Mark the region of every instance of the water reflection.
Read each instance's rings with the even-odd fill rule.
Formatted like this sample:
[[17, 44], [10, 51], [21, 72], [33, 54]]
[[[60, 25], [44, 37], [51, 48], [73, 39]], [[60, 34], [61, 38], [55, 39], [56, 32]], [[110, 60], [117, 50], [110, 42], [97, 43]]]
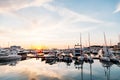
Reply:
[[109, 62], [99, 61], [101, 62], [104, 69], [106, 80], [110, 80], [110, 69], [113, 64], [114, 63]]
[[84, 61], [75, 60], [74, 65], [76, 69], [79, 69], [83, 67], [83, 65]]
[[4, 61], [0, 61], [0, 66], [3, 65], [16, 66], [16, 64], [19, 63], [17, 62], [21, 60], [19, 59], [17, 60], [6, 61], [2, 62]]
[[[84, 71], [83, 70], [84, 66], [83, 68], [84, 61], [75, 60], [74, 64], [75, 68], [79, 70], [80, 68], [81, 72], [81, 80], [83, 80], [83, 73]], [[90, 66], [90, 80], [92, 80], [92, 63], [94, 62], [89, 62]]]
[[56, 59], [48, 59], [50, 58], [46, 59], [45, 63], [47, 63], [51, 65], [55, 64], [56, 63]]
[[[80, 78], [81, 80], [87, 80], [83, 78], [84, 77], [84, 66], [83, 65], [84, 65], [84, 63], [88, 63], [89, 64], [89, 75], [90, 75], [90, 77], [89, 80], [94, 80], [94, 78], [93, 78], [93, 71], [92, 71], [93, 69], [92, 69], [92, 65], [94, 62], [85, 62], [85, 61], [79, 61], [79, 60], [71, 60], [71, 59], [67, 59], [65, 61], [60, 61], [66, 63], [67, 66], [70, 66], [71, 64], [74, 63], [74, 67], [75, 67], [75, 69], [77, 69], [81, 71], [80, 75], [81, 74], [81, 77]], [[104, 61], [100, 61], [100, 62], [102, 65], [101, 65], [104, 68], [104, 73], [106, 74], [104, 75], [105, 76], [105, 80], [110, 80], [110, 71], [111, 69], [110, 69], [112, 65], [116, 65], [111, 62], [104, 62]], [[54, 59], [52, 59], [52, 61], [48, 59], [48, 61], [50, 61], [50, 63], [48, 62], [49, 64], [54, 64], [58, 62], [60, 62]], [[118, 67], [120, 64], [116, 64]], [[102, 77], [101, 79], [103, 79]], [[53, 63], [53, 62], [55, 62]], [[46, 61], [47, 61], [47, 60]], [[55, 60], [55, 61], [54, 61]], [[103, 76], [102, 76], [103, 77]], [[97, 80], [97, 79], [96, 79]]]
[[92, 63], [90, 63], [90, 80], [92, 80]]
[[79, 60], [75, 60], [74, 65], [76, 69], [81, 69], [81, 80], [83, 80], [83, 64], [84, 62]]
[[62, 62], [66, 63], [67, 66], [70, 66], [73, 62], [74, 64], [75, 69], [77, 69], [81, 71], [80, 73], [81, 75], [80, 79], [82, 80], [86, 80], [87, 79], [83, 79], [83, 74], [84, 76], [83, 72], [84, 73], [83, 69], [84, 71], [83, 67], [84, 63], [89, 63], [90, 67], [89, 65], [90, 69], [90, 80], [92, 80], [92, 63], [93, 63], [95, 62], [90, 62], [82, 61], [77, 59], [73, 60], [71, 58], [67, 58], [63, 60], [60, 61], [56, 59], [52, 58], [48, 58], [44, 59], [43, 57], [42, 61], [46, 61], [44, 62], [50, 64], [50, 65], [55, 64], [58, 62], [58, 63]]
[[45, 57], [41, 58], [41, 61], [45, 61], [45, 63], [52, 65], [57, 63], [58, 61], [59, 63], [62, 62], [66, 63], [67, 66], [70, 66], [73, 61], [72, 58], [66, 57], [65, 58], [61, 60], [54, 57], [50, 57], [44, 58]]
[[[15, 65], [11, 67], [8, 65], [11, 64], [0, 65], [0, 72], [1, 70], [0, 76], [0, 80], [32, 80], [119, 80], [119, 74], [118, 74], [120, 71], [119, 66], [118, 68], [115, 64], [103, 62], [99, 62], [99, 60], [94, 60], [96, 61], [92, 63], [83, 61], [73, 60], [67, 58], [64, 60], [58, 61], [60, 60], [56, 59], [53, 57], [54, 58], [49, 58], [43, 59], [45, 58], [39, 59], [29, 59], [22, 61], [15, 61], [14, 63]], [[70, 67], [65, 67], [68, 66]], [[112, 68], [112, 73], [111, 71]]]

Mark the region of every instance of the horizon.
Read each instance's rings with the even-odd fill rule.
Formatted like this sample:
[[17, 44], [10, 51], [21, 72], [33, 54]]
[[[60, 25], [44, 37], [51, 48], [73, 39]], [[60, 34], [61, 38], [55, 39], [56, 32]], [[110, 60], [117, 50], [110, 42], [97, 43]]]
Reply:
[[28, 0], [1, 0], [0, 3], [0, 43], [0, 47], [6, 47], [9, 45], [19, 45], [23, 47], [24, 48], [38, 48], [36, 49], [45, 48], [61, 48], [74, 47], [75, 44], [79, 43], [80, 33], [82, 34], [82, 42], [83, 46], [87, 46], [89, 45], [88, 38], [88, 32], [90, 35], [90, 44], [93, 45], [104, 45], [104, 37], [103, 33], [104, 31], [106, 35], [107, 45], [116, 45], [119, 41], [120, 43], [120, 26], [119, 28], [120, 22], [120, 0], [78, 0]]

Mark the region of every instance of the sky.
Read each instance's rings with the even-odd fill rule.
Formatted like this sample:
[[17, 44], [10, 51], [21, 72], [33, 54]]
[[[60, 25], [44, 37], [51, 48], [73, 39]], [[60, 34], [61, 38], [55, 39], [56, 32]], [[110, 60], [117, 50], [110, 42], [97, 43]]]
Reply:
[[106, 37], [107, 41], [107, 45], [113, 45], [118, 43], [119, 42], [120, 28], [120, 0], [0, 0], [0, 46], [2, 47], [6, 47], [12, 45], [19, 45], [25, 48], [30, 48], [34, 47], [39, 48], [67, 48], [68, 46], [72, 48], [75, 44], [79, 42], [80, 32], [82, 36], [82, 42], [83, 46], [88, 46], [88, 34], [90, 34], [90, 44], [93, 45], [104, 45], [104, 38], [103, 33], [105, 32]]

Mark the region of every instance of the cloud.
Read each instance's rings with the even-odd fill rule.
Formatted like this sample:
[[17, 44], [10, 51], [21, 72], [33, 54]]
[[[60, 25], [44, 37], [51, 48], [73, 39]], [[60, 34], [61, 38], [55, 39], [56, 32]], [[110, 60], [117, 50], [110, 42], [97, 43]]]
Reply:
[[[34, 59], [31, 59], [27, 60], [18, 62], [18, 64], [15, 64], [17, 65], [13, 67], [12, 65], [12, 67], [8, 66], [1, 66], [0, 69], [1, 73], [0, 74], [0, 79], [5, 80], [9, 78], [9, 79], [13, 80], [17, 79], [22, 80], [80, 80], [80, 74], [81, 74], [80, 70], [75, 70], [74, 66], [75, 68], [75, 66], [71, 64], [71, 66], [67, 67], [66, 63], [59, 63], [52, 65], [46, 64], [45, 62], [41, 62], [41, 59], [38, 60]], [[89, 74], [89, 68], [88, 66], [88, 70], [84, 68], [84, 75], [85, 75]], [[29, 66], [34, 65], [31, 67]], [[97, 72], [92, 71], [95, 73]], [[88, 77], [90, 75], [86, 76]]]
[[12, 30], [5, 30], [7, 29], [3, 26], [1, 26], [0, 29], [0, 37], [2, 35], [9, 34], [14, 31]]
[[[76, 12], [64, 7], [57, 6], [57, 5], [55, 6], [55, 5], [52, 5], [48, 3], [53, 1], [53, 0], [0, 0], [0, 11], [1, 13], [6, 13], [4, 14], [5, 15], [7, 14], [7, 16], [15, 17], [15, 20], [17, 20], [24, 24], [21, 27], [19, 27], [17, 25], [15, 25], [17, 27], [13, 30], [13, 28], [6, 25], [3, 26], [7, 26], [7, 30], [6, 30], [6, 28], [4, 29], [4, 31], [6, 30], [7, 31], [9, 30], [9, 33], [8, 32], [3, 32], [1, 33], [2, 36], [2, 33], [4, 33], [4, 35], [3, 36], [5, 36], [5, 40], [4, 41], [9, 40], [10, 41], [11, 40], [11, 42], [14, 42], [15, 43], [16, 40], [16, 44], [20, 43], [20, 41], [24, 43], [25, 42], [26, 45], [28, 43], [31, 44], [33, 42], [43, 43], [43, 44], [49, 41], [54, 41], [55, 42], [56, 41], [56, 43], [61, 41], [61, 40], [64, 40], [64, 41], [67, 40], [68, 43], [68, 38], [70, 42], [70, 40], [73, 40], [71, 42], [74, 42], [74, 40], [76, 40], [76, 38], [73, 39], [73, 38], [71, 38], [71, 35], [76, 37], [76, 34], [73, 34], [73, 33], [79, 33], [79, 32], [87, 32], [87, 31], [90, 31], [97, 28], [98, 26], [96, 26], [94, 27], [92, 26], [94, 24], [96, 25], [98, 24], [100, 25], [100, 24], [103, 24], [104, 22], [100, 20], [94, 18], [88, 15], [86, 15], [79, 13]], [[44, 13], [44, 14], [42, 14], [40, 13], [40, 15], [38, 15], [38, 17], [34, 17], [34, 15], [36, 15], [36, 14], [34, 14], [34, 13], [37, 13], [35, 12], [33, 13], [33, 14], [30, 14], [28, 15], [28, 14], [27, 15], [25, 10], [22, 10], [22, 12], [20, 12], [17, 10], [23, 9], [29, 7], [35, 6], [36, 9], [38, 9], [39, 12], [39, 8], [41, 9], [42, 12], [42, 9], [44, 9], [43, 12], [44, 12], [44, 10], [50, 13]], [[83, 25], [81, 23], [85, 23], [86, 25]], [[89, 23], [91, 24], [92, 23], [93, 24], [88, 26]], [[36, 7], [39, 7], [39, 8], [36, 8]], [[32, 12], [32, 10], [29, 11]], [[42, 7], [42, 9], [40, 7]], [[6, 39], [7, 37], [8, 39]], [[49, 45], [48, 43], [47, 45]], [[63, 44], [63, 42], [62, 43]]]
[[87, 22], [98, 23], [102, 23], [102, 21], [95, 19], [86, 15], [80, 14], [69, 9], [60, 7], [54, 6], [47, 4], [42, 5], [43, 7], [51, 11], [56, 12], [61, 16], [66, 18], [69, 20], [67, 22], [71, 23], [78, 22]]
[[10, 12], [8, 11], [12, 12], [10, 11], [15, 11], [20, 9], [32, 6], [40, 6], [45, 3], [52, 1], [53, 0], [0, 0], [0, 13], [5, 12]]
[[[25, 22], [30, 23], [31, 23], [31, 29], [35, 28], [32, 26], [38, 26], [42, 24], [44, 27], [48, 25], [43, 24], [44, 23], [47, 21], [43, 21], [42, 23], [36, 24], [35, 22], [39, 23], [38, 22], [40, 21], [38, 20], [33, 20], [29, 17], [24, 16], [15, 12], [11, 12], [11, 11], [15, 11], [26, 7], [35, 6], [41, 6], [47, 9], [48, 10], [52, 11], [59, 14], [62, 18], [63, 19], [59, 20], [61, 19], [57, 20], [50, 18], [51, 19], [52, 19], [49, 24], [52, 26], [53, 26], [52, 29], [63, 26], [68, 25], [68, 26], [74, 23], [77, 24], [77, 22], [84, 22], [99, 23], [103, 23], [103, 21], [98, 20], [86, 15], [80, 14], [69, 9], [60, 7], [47, 4], [44, 4], [49, 2], [54, 0], [21, 0], [23, 1], [19, 0], [15, 0], [17, 1], [11, 0], [3, 0], [5, 1], [0, 1], [0, 12], [5, 12], [5, 11], [9, 12], [10, 10], [10, 13], [8, 13], [9, 15], [18, 17], [19, 19], [23, 19]], [[48, 18], [49, 14], [47, 17], [47, 20], [49, 17]], [[46, 16], [42, 15], [45, 17], [46, 19]], [[44, 20], [44, 18], [42, 19]], [[54, 19], [54, 16], [53, 17]]]
[[115, 13], [120, 12], [120, 2], [117, 6], [116, 10], [112, 13]]
[[[95, 29], [96, 27], [91, 27], [89, 26], [89, 27], [86, 27], [86, 26], [83, 27], [83, 26], [81, 26], [81, 22], [85, 22], [85, 23], [95, 23], [95, 24], [101, 24], [102, 23], [102, 21], [95, 19], [94, 18], [81, 14], [78, 13], [73, 11], [67, 8], [62, 8], [62, 7], [54, 6], [49, 4], [49, 5], [47, 4], [42, 5], [41, 7], [44, 7], [45, 9], [49, 11], [49, 14], [46, 15], [46, 14], [41, 14], [41, 17], [38, 18], [34, 18], [32, 16], [28, 16], [26, 14], [25, 15], [23, 15], [19, 13], [16, 13], [16, 12], [10, 12], [9, 15], [14, 17], [14, 16], [19, 19], [18, 20], [23, 20], [25, 22], [26, 25], [23, 25], [24, 26], [24, 28], [22, 27], [21, 28], [16, 28], [16, 29], [14, 29], [14, 31], [11, 32], [10, 34], [5, 34], [10, 36], [7, 36], [9, 38], [9, 40], [15, 39], [16, 41], [23, 41], [23, 42], [28, 41], [28, 40], [32, 42], [38, 42], [41, 41], [42, 43], [45, 43], [45, 41], [54, 41], [55, 38], [57, 40], [60, 41], [61, 39], [60, 38], [63, 37], [62, 35], [64, 35], [64, 39], [63, 40], [66, 40], [68, 38], [68, 39], [71, 39], [71, 37], [68, 37], [68, 35], [72, 35], [73, 33], [86, 32]], [[54, 12], [55, 14], [58, 14], [56, 18], [52, 13]], [[9, 30], [13, 30], [10, 27]], [[46, 21], [47, 21], [47, 24], [46, 24]], [[59, 17], [61, 18], [59, 19]], [[64, 34], [66, 34], [65, 36]], [[19, 38], [18, 38], [19, 35]], [[16, 27], [18, 27], [16, 26]], [[61, 33], [61, 32], [63, 32]], [[14, 34], [16, 34], [14, 35]], [[34, 15], [34, 14], [33, 14]], [[80, 24], [80, 25], [79, 24]], [[5, 29], [4, 29], [5, 30]], [[73, 35], [74, 36], [74, 35]]]

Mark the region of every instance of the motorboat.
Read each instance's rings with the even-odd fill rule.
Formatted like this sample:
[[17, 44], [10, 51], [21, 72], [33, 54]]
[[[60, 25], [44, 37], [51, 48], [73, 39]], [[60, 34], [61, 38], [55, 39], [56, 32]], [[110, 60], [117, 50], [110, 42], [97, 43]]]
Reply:
[[16, 50], [12, 50], [9, 48], [7, 49], [0, 49], [0, 62], [4, 61], [2, 62], [6, 61], [17, 60], [21, 59], [21, 56], [17, 54], [17, 51]]
[[80, 49], [81, 45], [77, 44], [74, 46], [74, 50], [73, 55], [76, 56], [81, 56], [82, 52], [82, 51], [81, 47]]

